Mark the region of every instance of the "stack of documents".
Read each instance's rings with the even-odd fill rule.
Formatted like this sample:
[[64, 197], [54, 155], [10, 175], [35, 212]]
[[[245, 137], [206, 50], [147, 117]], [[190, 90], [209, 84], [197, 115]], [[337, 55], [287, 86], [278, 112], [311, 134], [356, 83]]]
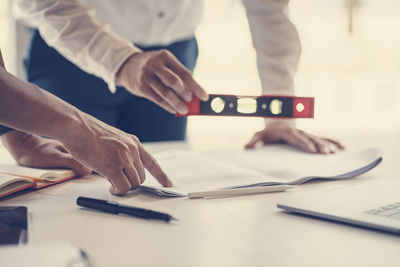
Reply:
[[341, 151], [334, 154], [325, 155], [317, 154], [310, 154], [282, 145], [271, 145], [258, 150], [197, 152], [178, 150], [165, 151], [154, 155], [159, 163], [173, 181], [174, 186], [169, 188], [162, 187], [147, 172], [147, 178], [142, 187], [145, 189], [160, 195], [182, 197], [190, 195], [189, 193], [254, 187], [287, 185], [298, 185], [314, 179], [326, 180], [345, 179], [355, 177], [372, 169], [382, 161], [382, 152], [379, 148], [353, 152]]

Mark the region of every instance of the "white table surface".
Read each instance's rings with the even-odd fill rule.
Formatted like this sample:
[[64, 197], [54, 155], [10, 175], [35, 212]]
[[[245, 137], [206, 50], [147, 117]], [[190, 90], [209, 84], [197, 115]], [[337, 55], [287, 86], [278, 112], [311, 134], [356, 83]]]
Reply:
[[[140, 191], [131, 192], [123, 197], [112, 196], [108, 192], [109, 183], [101, 177], [91, 176], [71, 181], [33, 192], [19, 194], [1, 201], [0, 205], [27, 205], [30, 213], [29, 230], [29, 242], [34, 243], [57, 241], [66, 241], [76, 245], [88, 252], [96, 266], [220, 266], [350, 266], [400, 266], [400, 236], [353, 227], [289, 214], [276, 208], [276, 203], [283, 198], [319, 193], [343, 188], [376, 179], [384, 179], [398, 176], [400, 172], [400, 163], [398, 155], [400, 148], [400, 136], [372, 136], [344, 140], [347, 146], [353, 148], [380, 147], [384, 149], [384, 161], [380, 166], [368, 173], [354, 179], [344, 181], [320, 182], [305, 184], [287, 192], [212, 199], [163, 198]], [[168, 212], [181, 220], [169, 224], [124, 216], [119, 216], [81, 209], [76, 206], [75, 201], [78, 196], [86, 196], [114, 200], [127, 204]], [[147, 144], [146, 147], [153, 152], [173, 148], [204, 149], [204, 146], [199, 147], [177, 142]], [[0, 163], [13, 162], [5, 149], [0, 147]]]

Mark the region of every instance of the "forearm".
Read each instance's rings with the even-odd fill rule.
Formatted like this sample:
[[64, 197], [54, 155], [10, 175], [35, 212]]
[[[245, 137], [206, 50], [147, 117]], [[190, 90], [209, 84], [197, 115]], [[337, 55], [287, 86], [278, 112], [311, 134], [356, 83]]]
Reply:
[[293, 81], [296, 71], [301, 52], [301, 47], [300, 42], [296, 28], [290, 21], [287, 14], [288, 4], [289, 0], [243, 0], [245, 5], [254, 46], [257, 54], [257, 64], [264, 94], [293, 95], [294, 91]]
[[29, 132], [61, 140], [65, 139], [68, 134], [75, 134], [82, 123], [80, 111], [58, 98], [48, 93], [34, 85], [21, 80], [8, 73], [4, 68], [0, 67], [0, 97], [1, 101], [0, 108], [0, 124], [8, 126], [25, 132]]
[[[301, 46], [297, 31], [295, 27], [290, 21], [287, 14], [288, 4], [289, 0], [243, 0], [246, 10], [253, 41], [257, 56], [257, 64], [263, 91], [263, 94], [286, 95], [294, 95], [294, 87], [293, 82], [301, 52]], [[276, 123], [285, 124], [295, 127], [295, 119], [265, 119], [266, 127]]]
[[115, 77], [117, 72], [125, 61], [133, 54], [140, 51], [129, 41], [117, 35], [110, 26], [103, 23], [96, 18], [93, 9], [85, 5], [79, 0], [13, 0], [15, 15], [16, 17], [25, 21], [30, 25], [38, 28], [41, 35], [48, 45], [53, 47], [61, 54], [86, 72], [93, 74], [101, 78], [108, 84], [111, 91], [115, 91]]
[[[5, 126], [0, 124], [0, 136], [1, 136], [5, 133], [11, 130], [13, 130]], [[3, 68], [5, 67], [1, 52], [1, 49], [0, 52], [0, 67], [4, 67]]]
[[[136, 137], [123, 132], [105, 124], [67, 104], [60, 99], [33, 85], [20, 80], [7, 72], [4, 68], [0, 66], [0, 122], [21, 131], [33, 133], [58, 139], [61, 143], [55, 142], [42, 144], [40, 138], [29, 142], [30, 136], [16, 131], [17, 135], [11, 136], [25, 143], [31, 143], [44, 156], [28, 157], [26, 147], [23, 144], [20, 151], [13, 149], [13, 154], [19, 164], [38, 167], [69, 167], [81, 174], [86, 174], [93, 170], [107, 178], [112, 184], [110, 191], [114, 194], [121, 195], [132, 189], [136, 189], [145, 179], [145, 167], [163, 186], [172, 186], [172, 183], [153, 157], [145, 150]], [[11, 144], [14, 140], [8, 139], [11, 143], [6, 142], [6, 146]], [[23, 159], [17, 156], [22, 154]]]

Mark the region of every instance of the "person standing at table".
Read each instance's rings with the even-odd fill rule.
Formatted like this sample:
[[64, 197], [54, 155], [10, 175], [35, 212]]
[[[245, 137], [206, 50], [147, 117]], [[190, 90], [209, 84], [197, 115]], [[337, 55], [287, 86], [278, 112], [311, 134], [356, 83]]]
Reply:
[[[27, 23], [32, 29], [32, 37], [25, 61], [28, 80], [36, 84], [95, 117], [124, 131], [134, 134], [142, 141], [184, 140], [186, 135], [186, 118], [174, 117], [175, 113], [185, 114], [187, 110], [185, 103], [196, 97], [207, 101], [208, 95], [191, 76], [198, 54], [198, 49], [194, 31], [201, 20], [202, 0], [140, 0], [136, 1], [124, 0], [113, 1], [97, 0], [14, 0], [15, 15]], [[264, 94], [292, 95], [294, 91], [293, 80], [301, 50], [297, 31], [287, 16], [288, 0], [245, 0], [244, 2], [257, 55], [258, 67]], [[253, 148], [258, 142], [271, 143], [281, 141], [291, 144], [311, 153], [331, 153], [342, 147], [340, 143], [326, 138], [321, 138], [297, 129], [292, 120], [267, 120], [265, 129], [255, 134], [245, 148]], [[21, 146], [17, 140], [8, 147], [12, 150]], [[12, 139], [13, 131], [3, 135], [4, 139]]]

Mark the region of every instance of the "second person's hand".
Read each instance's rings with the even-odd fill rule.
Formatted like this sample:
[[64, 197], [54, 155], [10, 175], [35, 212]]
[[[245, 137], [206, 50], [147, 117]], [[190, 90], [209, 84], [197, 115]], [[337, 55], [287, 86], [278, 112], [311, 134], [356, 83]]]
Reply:
[[91, 173], [91, 170], [76, 160], [72, 155], [68, 153], [66, 149], [59, 141], [43, 137], [33, 134], [23, 132], [16, 130], [11, 130], [1, 136], [2, 143], [7, 149], [17, 163], [22, 166], [38, 168], [70, 168], [75, 172], [77, 176], [83, 176]]
[[249, 142], [245, 146], [246, 149], [251, 149], [256, 147], [258, 143], [267, 144], [282, 142], [286, 143], [299, 148], [309, 153], [314, 153], [325, 154], [334, 153], [339, 150], [344, 149], [344, 146], [339, 142], [333, 139], [316, 136], [296, 128], [293, 124], [280, 120], [276, 120], [275, 122], [271, 123], [261, 131], [255, 133]]
[[160, 51], [142, 52], [134, 54], [126, 60], [116, 75], [116, 83], [124, 87], [133, 94], [139, 96], [149, 99], [169, 112], [174, 114], [177, 113], [184, 115], [189, 111], [185, 102], [190, 102], [194, 96], [204, 101], [208, 100], [208, 95], [205, 91], [193, 78], [191, 74], [177, 59], [173, 54], [166, 50], [158, 50]]

